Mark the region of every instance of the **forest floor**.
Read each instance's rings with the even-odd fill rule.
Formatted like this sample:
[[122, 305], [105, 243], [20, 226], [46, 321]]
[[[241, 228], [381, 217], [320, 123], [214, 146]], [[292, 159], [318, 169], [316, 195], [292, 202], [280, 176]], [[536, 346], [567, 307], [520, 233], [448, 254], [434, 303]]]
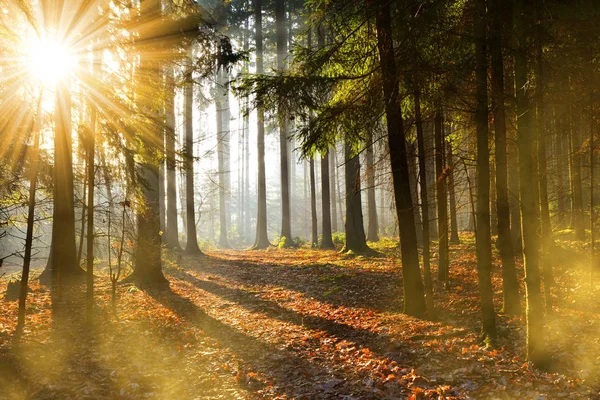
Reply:
[[[0, 399], [140, 399], [318, 398], [323, 399], [553, 399], [557, 398], [600, 399], [600, 307], [598, 289], [590, 294], [589, 265], [584, 259], [585, 248], [578, 248], [569, 240], [557, 241], [562, 249], [553, 255], [557, 284], [553, 289], [554, 313], [549, 317], [545, 332], [554, 363], [554, 373], [540, 372], [524, 360], [524, 317], [498, 316], [499, 341], [496, 349], [487, 349], [478, 338], [480, 330], [476, 262], [472, 237], [463, 237], [463, 244], [451, 246], [450, 288], [435, 287], [436, 318], [430, 321], [402, 315], [402, 287], [399, 255], [391, 239], [376, 245], [381, 257], [346, 256], [333, 251], [270, 249], [266, 251], [212, 251], [201, 257], [167, 256], [165, 271], [171, 285], [167, 292], [145, 292], [127, 284], [119, 285], [116, 313], [111, 308], [109, 279], [103, 275], [96, 278], [96, 315], [93, 327], [84, 323], [81, 293], [53, 314], [49, 289], [32, 282], [25, 333], [20, 346], [14, 347], [11, 339], [17, 320], [17, 302], [0, 301]], [[501, 305], [501, 275], [497, 264], [493, 276], [497, 310]], [[0, 282], [0, 294], [6, 290], [6, 279]]]

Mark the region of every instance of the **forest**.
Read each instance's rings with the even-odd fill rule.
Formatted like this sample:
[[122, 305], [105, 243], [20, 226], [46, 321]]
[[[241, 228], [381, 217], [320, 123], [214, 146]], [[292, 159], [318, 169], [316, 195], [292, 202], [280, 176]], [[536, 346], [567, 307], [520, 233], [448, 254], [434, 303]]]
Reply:
[[600, 63], [600, 2], [591, 0], [0, 0], [0, 399], [600, 399], [600, 252], [597, 243], [600, 196]]

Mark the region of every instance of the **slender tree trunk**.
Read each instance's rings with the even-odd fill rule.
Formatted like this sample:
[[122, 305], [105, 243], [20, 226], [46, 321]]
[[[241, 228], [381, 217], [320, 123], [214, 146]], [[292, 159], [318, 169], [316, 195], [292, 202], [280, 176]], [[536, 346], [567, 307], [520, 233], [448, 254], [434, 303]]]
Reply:
[[175, 103], [175, 85], [173, 76], [173, 72], [170, 68], [166, 74], [166, 89], [167, 91], [165, 104], [166, 110], [166, 130], [165, 134], [166, 144], [167, 187], [166, 233], [165, 241], [167, 246], [175, 250], [181, 250], [179, 242], [178, 214], [177, 209], [177, 193], [176, 170], [176, 164], [175, 145], [176, 141], [174, 101]]
[[[332, 219], [330, 191], [329, 160], [329, 153], [321, 154], [321, 180], [322, 202], [322, 238], [321, 249], [334, 249], [335, 247], [332, 240], [332, 227], [331, 221]], [[335, 214], [333, 214], [333, 219], [335, 219]]]
[[[337, 199], [338, 194], [336, 189], [337, 175], [335, 161], [336, 157], [335, 156], [335, 146], [332, 146], [329, 151], [325, 157], [329, 160], [330, 193], [331, 195], [330, 201], [331, 207], [331, 232], [338, 232]], [[322, 163], [322, 172], [324, 167]], [[323, 171], [322, 174], [323, 177]]]
[[438, 215], [438, 238], [439, 250], [438, 273], [438, 280], [448, 285], [449, 273], [449, 259], [448, 236], [448, 222], [446, 181], [444, 159], [444, 142], [443, 121], [441, 109], [441, 105], [437, 104], [434, 122], [435, 126], [435, 157], [436, 179], [436, 187]]
[[186, 81], [184, 85], [184, 110], [185, 132], [185, 142], [186, 182], [186, 205], [187, 227], [187, 241], [185, 251], [188, 254], [201, 254], [197, 240], [194, 192], [194, 163], [193, 144], [194, 140], [193, 123], [193, 83], [191, 70], [186, 72]]
[[535, 136], [533, 131], [531, 106], [526, 91], [528, 84], [527, 48], [526, 50], [527, 36], [526, 32], [531, 24], [528, 18], [530, 11], [529, 2], [525, 0], [514, 0], [514, 23], [517, 47], [516, 45], [514, 68], [517, 123], [517, 142], [519, 158], [519, 170], [523, 236], [523, 242], [526, 295], [527, 358], [540, 368], [546, 367], [549, 361], [544, 338], [544, 332], [543, 305], [540, 284], [539, 247], [538, 234], [540, 226], [538, 199], [538, 186], [531, 182], [537, 182], [537, 166], [533, 163], [534, 145]]
[[494, 156], [490, 155], [490, 200], [491, 234], [492, 236], [496, 236], [498, 233], [497, 229], [498, 221], [497, 209], [496, 204], [497, 204], [496, 183], [496, 178], [495, 163]]
[[[403, 128], [402, 113], [400, 101], [398, 75], [394, 53], [390, 12], [390, 5], [387, 1], [377, 5], [376, 16], [377, 43], [380, 60], [384, 94], [389, 150], [397, 216], [400, 229], [400, 236], [403, 273], [404, 295], [404, 312], [410, 315], [417, 316], [423, 315], [426, 311], [426, 307], [423, 283], [420, 272], [417, 241], [409, 178], [408, 163], [405, 144], [406, 140]], [[367, 2], [368, 7], [372, 7], [371, 3]]]
[[434, 123], [429, 121], [423, 123], [424, 131], [424, 136], [426, 164], [426, 168], [429, 198], [430, 222], [430, 226], [429, 228], [431, 237], [438, 237], [437, 215], [436, 192], [437, 180], [435, 166], [434, 127]]
[[423, 256], [424, 284], [428, 311], [431, 317], [435, 314], [433, 298], [433, 287], [430, 263], [430, 245], [429, 222], [429, 210], [428, 187], [426, 167], [426, 156], [422, 117], [421, 115], [420, 90], [417, 84], [415, 84], [414, 102], [415, 106], [415, 121], [417, 136], [419, 172], [421, 196], [421, 204], [423, 231]]
[[[257, 250], [269, 248], [270, 244], [267, 232], [266, 188], [265, 153], [265, 135], [264, 124], [265, 112], [263, 106], [257, 107], [257, 149], [258, 165], [257, 170], [258, 174], [257, 181], [257, 215], [256, 236], [253, 248]], [[256, 57], [256, 74], [263, 74], [263, 44], [262, 21], [262, 0], [253, 0], [255, 16], [255, 35]]]
[[315, 167], [314, 158], [310, 158], [310, 177], [311, 199], [311, 247], [314, 248], [318, 247], [318, 240], [317, 213], [316, 194], [315, 171]]
[[545, 82], [545, 76], [543, 66], [541, 20], [544, 6], [541, 0], [534, 0], [535, 6], [535, 17], [536, 21], [535, 32], [535, 66], [534, 70], [536, 85], [535, 95], [536, 99], [536, 117], [538, 148], [539, 184], [541, 219], [541, 251], [540, 255], [543, 268], [543, 275], [546, 311], [548, 313], [552, 313], [552, 306], [551, 289], [553, 285], [552, 258], [553, 243], [551, 227], [548, 192], [548, 179], [546, 155], [546, 143], [547, 139], [546, 124], [546, 109], [544, 100]]
[[406, 145], [407, 149], [406, 149], [408, 158], [409, 178], [409, 182], [411, 190], [411, 195], [413, 207], [413, 211], [417, 238], [417, 243], [422, 246], [422, 225], [420, 212], [418, 204], [418, 174], [416, 166], [416, 160], [415, 143], [408, 143], [407, 141]]
[[367, 144], [366, 155], [367, 181], [367, 196], [368, 220], [369, 224], [368, 226], [367, 241], [376, 242], [379, 240], [378, 233], [378, 224], [375, 194], [375, 179], [374, 156], [374, 144], [371, 133]]
[[224, 78], [225, 72], [221, 66], [217, 74], [217, 78], [215, 90], [217, 142], [218, 175], [219, 191], [219, 214], [220, 218], [219, 231], [219, 246], [222, 248], [229, 248], [228, 235], [229, 218], [228, 195], [228, 177], [229, 173], [228, 156], [229, 129], [225, 125], [226, 119], [228, 124], [229, 116], [225, 109], [225, 98], [227, 95], [226, 83]]
[[448, 190], [449, 194], [450, 214], [450, 244], [460, 244], [460, 241], [458, 233], [457, 210], [456, 204], [455, 187], [455, 166], [454, 161], [453, 148], [452, 144], [449, 140], [447, 143], [447, 153], [448, 175]]
[[[86, 314], [88, 322], [93, 321], [94, 293], [94, 240], [95, 236], [94, 231], [94, 211], [95, 179], [95, 157], [96, 135], [97, 109], [92, 103], [91, 105], [89, 127], [87, 141], [87, 165], [88, 187], [87, 208], [88, 212], [87, 231], [86, 266], [87, 273], [86, 278], [87, 287], [86, 296]], [[93, 57], [93, 68], [95, 73], [98, 73], [98, 55], [95, 50]]]
[[499, 0], [491, 0], [490, 5], [491, 25], [489, 42], [491, 58], [491, 82], [495, 137], [496, 185], [497, 216], [498, 230], [498, 248], [502, 264], [503, 292], [503, 312], [510, 314], [520, 314], [522, 310], [520, 305], [519, 286], [517, 278], [510, 227], [510, 210], [508, 192], [506, 127], [504, 88], [504, 71], [501, 42], [501, 22], [499, 12]]
[[573, 108], [571, 105], [570, 111], [571, 155], [571, 169], [572, 191], [572, 223], [577, 240], [583, 241], [585, 238], [585, 230], [583, 214], [583, 198], [581, 166], [581, 147], [582, 149], [580, 126], [578, 119], [575, 117]]
[[477, 108], [476, 113], [477, 135], [477, 218], [476, 243], [478, 266], [478, 275], [482, 317], [482, 335], [484, 340], [490, 344], [495, 344], [496, 338], [496, 321], [493, 300], [493, 290], [491, 276], [492, 260], [490, 216], [490, 162], [488, 124], [487, 65], [486, 28], [486, 0], [476, 0], [475, 40], [476, 76], [476, 92]]
[[16, 340], [20, 339], [25, 325], [26, 307], [26, 301], [29, 285], [28, 287], [33, 243], [33, 234], [35, 219], [36, 196], [39, 159], [40, 132], [41, 120], [41, 104], [38, 104], [38, 115], [35, 116], [34, 129], [33, 128], [34, 141], [31, 158], [30, 171], [30, 178], [27, 220], [27, 225], [25, 243], [25, 250], [23, 262], [23, 268], [20, 285], [18, 308], [18, 320], [15, 335]]
[[[290, 247], [293, 243], [293, 239], [291, 229], [290, 189], [289, 163], [288, 154], [287, 120], [283, 110], [278, 110], [280, 157], [281, 191], [282, 210], [281, 243], [282, 247]], [[286, 66], [287, 48], [285, 0], [275, 0], [276, 27], [277, 47], [277, 64], [278, 70], [283, 71]]]

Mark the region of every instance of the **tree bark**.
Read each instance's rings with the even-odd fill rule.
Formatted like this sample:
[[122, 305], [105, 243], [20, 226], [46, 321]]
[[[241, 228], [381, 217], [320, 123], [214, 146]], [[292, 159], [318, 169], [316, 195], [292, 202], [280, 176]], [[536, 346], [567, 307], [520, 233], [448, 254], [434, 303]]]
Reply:
[[[269, 247], [270, 243], [267, 232], [266, 188], [265, 153], [265, 133], [264, 124], [265, 112], [263, 107], [259, 105], [257, 108], [257, 156], [258, 160], [257, 173], [257, 215], [256, 236], [254, 244], [252, 248], [256, 250], [265, 249]], [[253, 0], [255, 17], [255, 35], [256, 57], [256, 74], [263, 74], [263, 44], [262, 21], [262, 0]]]
[[378, 233], [378, 223], [375, 193], [375, 179], [374, 156], [374, 144], [371, 133], [368, 141], [366, 151], [367, 184], [367, 198], [368, 220], [368, 226], [367, 241], [376, 242], [379, 240]]
[[351, 143], [346, 138], [345, 149], [345, 161], [346, 205], [345, 243], [342, 253], [350, 252], [359, 253], [359, 254], [371, 251], [366, 242], [366, 238], [364, 229], [362, 207], [362, 200], [360, 182], [360, 159], [358, 155], [354, 153]]
[[216, 117], [217, 141], [218, 174], [219, 192], [219, 247], [224, 248], [229, 248], [228, 235], [230, 209], [228, 204], [229, 184], [229, 162], [228, 164], [229, 156], [229, 114], [226, 110], [225, 97], [228, 96], [226, 84], [224, 67], [220, 66], [217, 75], [215, 91]]
[[310, 177], [311, 199], [311, 247], [314, 248], [318, 247], [318, 229], [316, 197], [315, 169], [314, 158], [310, 158]]
[[[417, 240], [409, 179], [408, 163], [405, 144], [406, 140], [403, 128], [402, 113], [399, 92], [399, 84], [394, 52], [389, 2], [383, 2], [377, 5], [376, 16], [377, 43], [380, 60], [384, 94], [389, 150], [397, 216], [400, 229], [400, 236], [403, 273], [404, 297], [404, 313], [415, 316], [422, 316], [426, 311], [426, 307], [423, 283], [420, 272]], [[372, 3], [368, 1], [367, 5], [372, 7]]]
[[429, 222], [429, 208], [428, 187], [426, 167], [426, 156], [422, 117], [421, 115], [420, 90], [418, 84], [415, 84], [414, 102], [415, 106], [415, 121], [417, 136], [419, 172], [421, 196], [421, 206], [423, 230], [423, 255], [424, 285], [428, 312], [432, 317], [435, 313], [433, 298], [433, 287], [430, 263], [430, 245]]
[[[332, 223], [331, 225], [332, 217], [332, 207], [330, 207], [332, 203], [330, 195], [330, 191], [329, 158], [329, 153], [321, 154], [321, 174], [322, 208], [322, 238], [321, 249], [334, 249], [335, 247], [332, 240]], [[335, 219], [335, 214], [333, 214], [333, 219]]]
[[186, 73], [184, 88], [184, 110], [185, 132], [185, 143], [186, 183], [186, 205], [187, 227], [187, 240], [185, 253], [194, 255], [201, 254], [197, 240], [194, 192], [194, 156], [193, 152], [194, 148], [193, 115], [193, 86], [192, 73], [190, 68]]
[[444, 159], [444, 144], [443, 120], [442, 116], [441, 105], [437, 104], [434, 121], [435, 129], [434, 133], [435, 137], [435, 159], [436, 181], [436, 186], [438, 218], [438, 243], [439, 249], [438, 272], [438, 280], [448, 285], [449, 273], [448, 223], [446, 181]]
[[[280, 160], [281, 191], [282, 213], [281, 238], [280, 246], [288, 247], [293, 245], [293, 239], [291, 229], [290, 189], [290, 181], [288, 151], [287, 122], [284, 111], [280, 109], [278, 112], [279, 136]], [[285, 0], [275, 0], [276, 29], [277, 45], [277, 66], [279, 71], [283, 71], [286, 67], [287, 47]]]
[[493, 300], [493, 290], [491, 276], [492, 260], [490, 216], [490, 166], [488, 118], [487, 73], [486, 18], [486, 0], [476, 0], [475, 42], [476, 78], [476, 96], [477, 106], [476, 113], [477, 135], [477, 208], [476, 250], [478, 263], [478, 277], [482, 316], [482, 337], [489, 344], [495, 344], [496, 338], [496, 321]]
[[520, 314], [522, 310], [520, 305], [519, 286], [517, 279], [513, 248], [510, 227], [510, 210], [508, 192], [506, 122], [504, 90], [504, 69], [501, 42], [501, 22], [499, 12], [499, 0], [491, 0], [490, 5], [491, 25], [489, 41], [491, 60], [491, 72], [492, 104], [494, 119], [495, 138], [496, 184], [497, 217], [498, 229], [498, 248], [502, 264], [503, 292], [503, 312], [510, 314]]
[[540, 284], [540, 266], [538, 233], [540, 228], [539, 196], [537, 184], [537, 167], [533, 162], [532, 156], [534, 152], [534, 134], [532, 124], [532, 112], [530, 102], [526, 92], [528, 83], [527, 44], [528, 40], [527, 29], [531, 26], [530, 15], [530, 0], [514, 0], [514, 25], [517, 44], [515, 54], [514, 70], [517, 123], [517, 142], [519, 158], [519, 169], [523, 244], [526, 293], [527, 359], [540, 368], [547, 367], [549, 360], [544, 338], [544, 332], [543, 305]]
[[167, 91], [165, 104], [166, 124], [165, 134], [166, 148], [167, 186], [166, 228], [165, 241], [167, 246], [175, 250], [181, 250], [179, 239], [177, 204], [176, 160], [175, 151], [176, 136], [175, 127], [175, 113], [174, 109], [175, 93], [175, 85], [173, 75], [173, 69], [168, 69], [166, 75], [166, 91]]

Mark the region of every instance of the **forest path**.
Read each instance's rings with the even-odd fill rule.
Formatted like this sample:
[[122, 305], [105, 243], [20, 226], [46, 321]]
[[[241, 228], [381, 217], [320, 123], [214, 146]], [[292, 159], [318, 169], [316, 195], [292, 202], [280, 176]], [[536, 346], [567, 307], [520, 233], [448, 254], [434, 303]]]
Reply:
[[[21, 350], [10, 349], [10, 339], [16, 318], [16, 303], [6, 301], [0, 320], [0, 389], [0, 398], [150, 398], [173, 399], [213, 398], [322, 398], [340, 399], [471, 398], [593, 398], [597, 395], [596, 376], [600, 354], [597, 338], [598, 314], [576, 307], [580, 298], [571, 300], [549, 327], [555, 354], [567, 368], [553, 374], [538, 372], [521, 358], [524, 341], [522, 319], [499, 315], [500, 338], [497, 350], [485, 349], [478, 340], [479, 318], [475, 263], [472, 241], [465, 240], [465, 244], [453, 247], [452, 288], [435, 290], [438, 318], [435, 322], [402, 315], [401, 271], [397, 252], [391, 246], [380, 245], [381, 257], [368, 258], [343, 256], [333, 251], [302, 250], [212, 251], [201, 257], [166, 255], [165, 271], [171, 283], [169, 292], [145, 292], [124, 284], [118, 288], [117, 318], [110, 312], [110, 287], [106, 278], [97, 277], [97, 324], [93, 330], [82, 324], [81, 295], [58, 316], [52, 314], [48, 291], [34, 283], [28, 311], [27, 332]], [[573, 287], [581, 279], [572, 269], [557, 270], [557, 278]], [[494, 273], [497, 302], [501, 299], [499, 270]], [[571, 337], [578, 339], [574, 349]]]

